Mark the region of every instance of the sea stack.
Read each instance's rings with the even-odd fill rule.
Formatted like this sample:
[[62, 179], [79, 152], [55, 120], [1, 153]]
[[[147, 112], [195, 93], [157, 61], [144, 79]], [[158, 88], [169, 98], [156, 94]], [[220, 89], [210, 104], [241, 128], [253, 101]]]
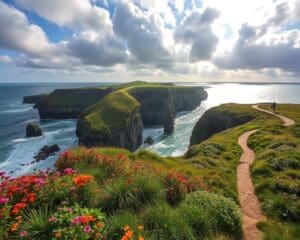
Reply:
[[36, 124], [34, 123], [29, 123], [26, 128], [26, 137], [35, 137], [43, 135], [41, 128]]

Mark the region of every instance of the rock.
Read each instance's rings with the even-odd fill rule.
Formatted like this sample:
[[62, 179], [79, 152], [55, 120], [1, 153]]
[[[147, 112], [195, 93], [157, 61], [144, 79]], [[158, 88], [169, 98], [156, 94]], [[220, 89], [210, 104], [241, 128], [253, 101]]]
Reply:
[[42, 131], [38, 125], [33, 123], [29, 123], [26, 128], [26, 137], [35, 137], [43, 135]]
[[152, 137], [150, 136], [148, 136], [144, 141], [144, 143], [151, 145], [155, 144], [154, 143], [154, 141]]
[[233, 127], [243, 124], [252, 120], [255, 116], [251, 112], [247, 113], [240, 114], [237, 112], [228, 111], [222, 106], [215, 107], [208, 110], [203, 114], [196, 124], [192, 132], [190, 140], [190, 146], [197, 144], [207, 139], [213, 135], [213, 134], [218, 133]]
[[60, 149], [58, 145], [56, 144], [55, 144], [48, 146], [46, 145], [40, 149], [38, 153], [34, 156], [34, 160], [35, 158], [37, 162], [43, 160], [44, 160], [50, 156], [55, 154], [56, 151], [57, 153]]

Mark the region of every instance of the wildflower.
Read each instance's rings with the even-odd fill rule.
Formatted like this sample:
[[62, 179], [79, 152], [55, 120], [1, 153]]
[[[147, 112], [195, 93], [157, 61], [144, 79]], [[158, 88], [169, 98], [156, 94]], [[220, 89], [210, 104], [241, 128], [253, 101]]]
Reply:
[[11, 212], [13, 215], [18, 214], [20, 210], [26, 207], [26, 204], [24, 203], [18, 203], [14, 205]]
[[92, 230], [90, 225], [86, 225], [84, 228], [84, 232], [88, 233], [92, 231], [90, 230]]
[[24, 237], [27, 236], [27, 231], [23, 231], [20, 233], [20, 237]]
[[138, 240], [144, 240], [144, 237], [140, 236], [139, 235]]
[[131, 228], [127, 225], [126, 225], [123, 230], [125, 231], [125, 232], [129, 230]]
[[94, 179], [93, 178], [91, 175], [80, 175], [73, 178], [73, 180], [74, 184], [78, 186], [83, 186], [88, 182]]
[[49, 218], [48, 221], [49, 222], [54, 222], [55, 221], [55, 217], [53, 216]]
[[141, 225], [140, 224], [137, 228], [139, 229], [137, 230], [141, 230], [139, 231], [143, 230], [143, 226]]
[[71, 175], [76, 171], [71, 168], [65, 168], [67, 169], [63, 169], [65, 170], [63, 171], [65, 175]]
[[56, 232], [55, 235], [56, 238], [61, 238], [61, 233], [60, 232]]
[[0, 204], [5, 204], [10, 200], [7, 198], [1, 197], [0, 200]]

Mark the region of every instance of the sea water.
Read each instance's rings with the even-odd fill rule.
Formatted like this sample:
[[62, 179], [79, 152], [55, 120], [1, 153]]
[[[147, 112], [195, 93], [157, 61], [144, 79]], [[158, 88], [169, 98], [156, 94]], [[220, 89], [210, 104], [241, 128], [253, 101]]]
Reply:
[[[36, 109], [32, 108], [32, 104], [22, 104], [22, 100], [23, 96], [50, 92], [57, 88], [65, 88], [100, 85], [105, 85], [105, 83], [45, 83], [35, 84], [0, 84], [0, 169], [11, 173], [11, 175], [20, 175], [31, 172], [37, 169], [44, 169], [49, 167], [53, 167], [57, 154], [37, 163], [22, 166], [20, 165], [32, 162], [35, 154], [45, 145], [58, 144], [62, 151], [77, 145], [78, 141], [75, 134], [76, 124], [76, 120], [40, 120]], [[178, 85], [199, 86], [204, 86], [208, 94], [207, 100], [203, 101], [200, 106], [191, 112], [181, 112], [176, 116], [174, 133], [170, 136], [164, 136], [162, 126], [152, 127], [147, 127], [143, 133], [143, 137], [151, 136], [155, 142], [152, 146], [143, 145], [141, 148], [146, 148], [164, 156], [180, 156], [187, 150], [192, 130], [197, 121], [207, 109], [220, 104], [229, 102], [242, 103], [273, 102], [272, 101], [287, 103], [300, 103], [300, 84], [234, 84], [230, 83], [222, 84], [182, 83]], [[39, 137], [31, 138], [25, 138], [26, 125], [30, 122], [34, 122], [39, 124], [43, 131], [44, 135]]]

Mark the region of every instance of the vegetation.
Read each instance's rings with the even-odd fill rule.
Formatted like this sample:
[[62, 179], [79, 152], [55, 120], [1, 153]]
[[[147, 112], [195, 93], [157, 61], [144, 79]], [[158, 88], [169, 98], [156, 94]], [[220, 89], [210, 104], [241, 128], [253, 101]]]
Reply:
[[[299, 239], [300, 235], [299, 220], [299, 212], [300, 206], [299, 201], [300, 177], [299, 166], [300, 162], [299, 141], [300, 106], [289, 104], [280, 104], [277, 109], [280, 114], [285, 115], [295, 120], [296, 124], [290, 127], [283, 127], [281, 121], [276, 117], [252, 109], [250, 105], [230, 104], [226, 104], [215, 108], [214, 111], [223, 112], [230, 112], [236, 116], [244, 116], [248, 114], [255, 116], [252, 120], [246, 123], [216, 134], [202, 143], [192, 146], [185, 155], [185, 161], [190, 162], [200, 170], [200, 175], [211, 191], [215, 192], [228, 197], [238, 202], [236, 184], [236, 168], [239, 162], [241, 150], [237, 143], [237, 139], [243, 132], [254, 129], [261, 129], [249, 138], [249, 145], [256, 153], [256, 160], [251, 169], [256, 191], [261, 202], [264, 213], [268, 218], [267, 222], [261, 223], [260, 227], [264, 233], [264, 239]], [[266, 104], [260, 106], [270, 111], [270, 106]]]
[[[145, 150], [133, 153], [123, 149], [111, 148], [99, 148], [87, 149], [81, 146], [62, 153], [56, 163], [56, 171], [46, 171], [16, 178], [11, 178], [0, 172], [0, 235], [4, 240], [20, 237], [27, 239], [69, 239], [74, 236], [78, 239], [198, 239], [239, 239], [241, 232], [241, 219], [239, 211], [236, 184], [236, 170], [241, 152], [236, 140], [243, 132], [254, 129], [260, 129], [249, 138], [249, 145], [256, 153], [256, 160], [251, 169], [256, 190], [267, 220], [259, 223], [258, 227], [263, 231], [265, 240], [295, 240], [300, 238], [299, 218], [300, 214], [299, 193], [300, 140], [299, 136], [300, 116], [300, 105], [278, 105], [278, 112], [294, 119], [296, 124], [290, 127], [283, 127], [279, 119], [268, 114], [256, 111], [249, 105], [226, 104], [214, 109], [218, 111], [225, 111], [241, 117], [249, 114], [253, 117], [246, 123], [215, 134], [202, 143], [192, 146], [184, 156], [176, 158], [163, 157]], [[109, 95], [109, 107], [125, 113], [138, 106], [136, 102], [125, 90], [118, 90]], [[96, 105], [85, 111], [86, 116], [92, 117], [94, 107], [101, 111], [106, 106]], [[110, 120], [108, 115], [103, 121], [103, 126]], [[119, 98], [124, 98], [124, 105], [119, 104]], [[266, 105], [261, 106], [265, 108], [270, 108]]]
[[136, 99], [131, 96], [124, 90], [120, 90], [110, 94], [98, 103], [93, 105], [82, 112], [80, 121], [82, 122], [81, 127], [89, 132], [94, 134], [98, 133], [102, 133], [106, 134], [110, 133], [112, 128], [120, 126], [126, 122], [131, 113], [137, 112], [140, 105]]

